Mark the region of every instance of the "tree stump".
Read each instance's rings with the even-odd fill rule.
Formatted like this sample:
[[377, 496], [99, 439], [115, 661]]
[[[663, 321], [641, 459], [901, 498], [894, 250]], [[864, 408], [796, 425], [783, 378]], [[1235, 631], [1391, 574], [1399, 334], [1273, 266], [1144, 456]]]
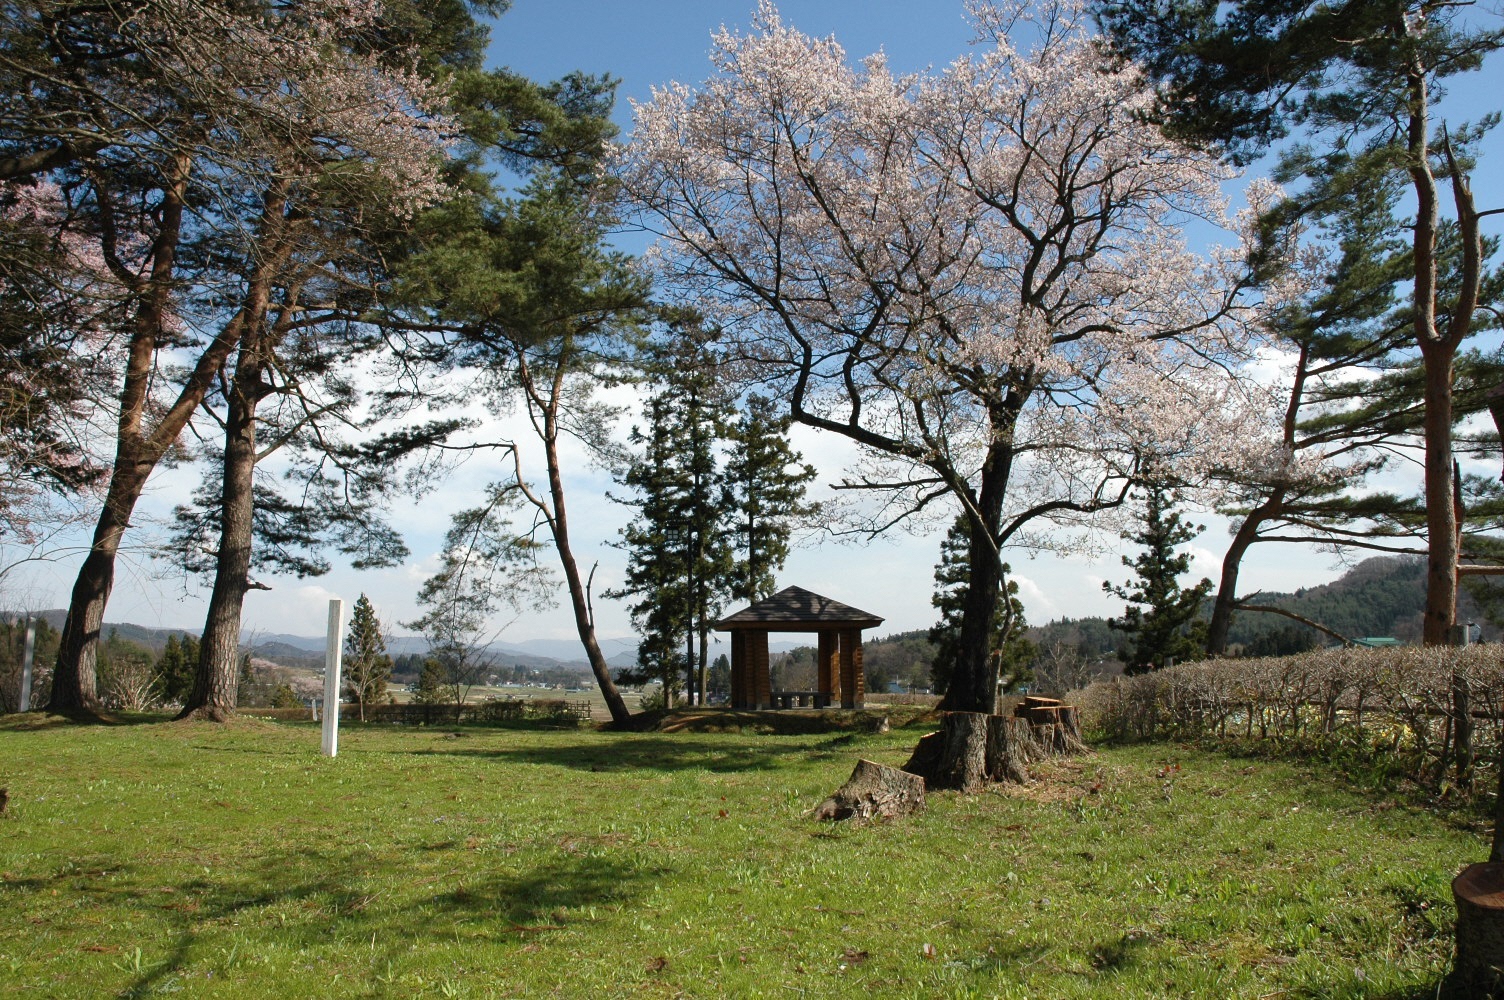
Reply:
[[922, 810], [924, 806], [925, 781], [922, 777], [861, 758], [847, 782], [814, 810], [813, 817], [819, 820], [870, 819], [876, 817], [891, 818]]
[[1458, 998], [1504, 998], [1504, 862], [1469, 864], [1453, 881], [1452, 886], [1457, 912], [1455, 935], [1456, 952], [1453, 970], [1446, 980], [1445, 996]]
[[942, 715], [942, 730], [923, 738], [902, 770], [922, 777], [929, 788], [953, 789], [968, 793], [979, 791], [987, 779], [986, 754], [989, 716], [980, 713], [950, 712]]
[[1015, 708], [1015, 717], [1026, 718], [1034, 730], [1034, 740], [1051, 756], [1067, 756], [1087, 753], [1088, 749], [1082, 740], [1078, 710], [1075, 706], [1065, 705], [1055, 699], [1030, 696]]
[[987, 717], [987, 732], [985, 750], [985, 772], [988, 779], [997, 782], [1024, 783], [1028, 781], [1027, 765], [1039, 757], [1039, 748], [1034, 740], [1032, 731], [1026, 719], [993, 715]]

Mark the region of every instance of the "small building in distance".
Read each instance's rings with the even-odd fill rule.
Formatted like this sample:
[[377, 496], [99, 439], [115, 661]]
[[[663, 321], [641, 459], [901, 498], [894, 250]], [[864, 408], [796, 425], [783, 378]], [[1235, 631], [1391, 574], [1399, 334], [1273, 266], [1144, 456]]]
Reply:
[[[731, 705], [737, 709], [760, 709], [804, 706], [824, 708], [837, 704], [847, 709], [861, 709], [865, 702], [865, 679], [862, 661], [861, 631], [881, 624], [884, 619], [798, 587], [790, 587], [716, 622], [716, 630], [731, 632]], [[768, 637], [771, 632], [812, 632], [817, 634], [817, 691], [797, 692], [772, 691]]]

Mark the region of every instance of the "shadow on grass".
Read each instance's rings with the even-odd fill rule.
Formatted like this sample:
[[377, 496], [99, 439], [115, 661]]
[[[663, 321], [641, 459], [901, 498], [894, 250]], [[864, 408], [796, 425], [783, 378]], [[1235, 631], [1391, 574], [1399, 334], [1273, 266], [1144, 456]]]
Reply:
[[[229, 953], [248, 945], [253, 950], [269, 942], [300, 953], [311, 953], [345, 936], [388, 942], [380, 955], [373, 953], [374, 968], [402, 963], [418, 945], [451, 943], [463, 935], [521, 941], [594, 919], [589, 908], [627, 906], [642, 895], [646, 883], [672, 875], [666, 870], [597, 854], [548, 858], [524, 871], [505, 874], [456, 869], [421, 880], [387, 874], [390, 884], [382, 884], [373, 864], [363, 852], [268, 853], [252, 869], [225, 880], [197, 878], [176, 886], [163, 906], [163, 890], [143, 883], [115, 888], [129, 898], [132, 909], [171, 914], [163, 937], [172, 936], [166, 957], [129, 956], [115, 965], [134, 977], [115, 997], [127, 1000], [166, 991], [179, 975], [227, 974], [234, 966], [233, 956], [227, 967], [208, 950], [233, 932], [235, 940]], [[45, 889], [41, 878], [25, 888]]]
[[160, 724], [171, 720], [171, 715], [159, 713], [105, 713], [79, 712], [57, 713], [37, 711], [0, 716], [0, 731], [10, 730], [28, 732], [54, 729], [96, 726], [107, 727], [125, 727]]
[[1129, 932], [1114, 940], [1101, 945], [1091, 950], [1093, 968], [1102, 971], [1119, 971], [1136, 963], [1139, 955], [1149, 940], [1149, 936], [1141, 932]]
[[488, 748], [451, 747], [414, 749], [406, 752], [416, 755], [463, 756], [495, 761], [558, 766], [587, 771], [657, 770], [662, 771], [705, 770], [716, 772], [775, 770], [782, 759], [791, 757], [806, 758], [811, 750], [808, 746], [771, 743], [763, 746], [729, 745], [724, 741], [694, 739], [681, 736], [644, 736], [607, 744], [562, 742], [535, 746]]

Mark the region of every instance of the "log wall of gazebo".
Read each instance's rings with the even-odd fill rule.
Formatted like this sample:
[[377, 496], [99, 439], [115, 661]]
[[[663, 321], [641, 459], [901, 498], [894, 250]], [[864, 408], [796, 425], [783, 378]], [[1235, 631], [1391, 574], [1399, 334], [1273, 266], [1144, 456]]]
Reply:
[[865, 704], [865, 684], [861, 640], [861, 630], [881, 624], [883, 619], [797, 587], [790, 587], [716, 623], [716, 629], [731, 632], [731, 699], [733, 708], [758, 710], [775, 707], [771, 681], [768, 637], [771, 632], [813, 632], [817, 634], [817, 689], [814, 700], [817, 707], [839, 704], [844, 708], [859, 709]]

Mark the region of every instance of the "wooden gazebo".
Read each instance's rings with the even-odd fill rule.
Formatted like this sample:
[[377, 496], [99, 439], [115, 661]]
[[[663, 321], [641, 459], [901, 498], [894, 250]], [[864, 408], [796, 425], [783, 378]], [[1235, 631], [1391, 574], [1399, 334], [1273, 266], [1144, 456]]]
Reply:
[[[741, 709], [784, 708], [806, 703], [823, 708], [839, 702], [842, 708], [857, 709], [864, 707], [865, 681], [862, 661], [861, 630], [882, 624], [883, 619], [798, 587], [789, 587], [715, 623], [716, 630], [731, 632], [731, 707]], [[817, 692], [774, 692], [771, 687], [768, 634], [772, 632], [817, 632]]]

